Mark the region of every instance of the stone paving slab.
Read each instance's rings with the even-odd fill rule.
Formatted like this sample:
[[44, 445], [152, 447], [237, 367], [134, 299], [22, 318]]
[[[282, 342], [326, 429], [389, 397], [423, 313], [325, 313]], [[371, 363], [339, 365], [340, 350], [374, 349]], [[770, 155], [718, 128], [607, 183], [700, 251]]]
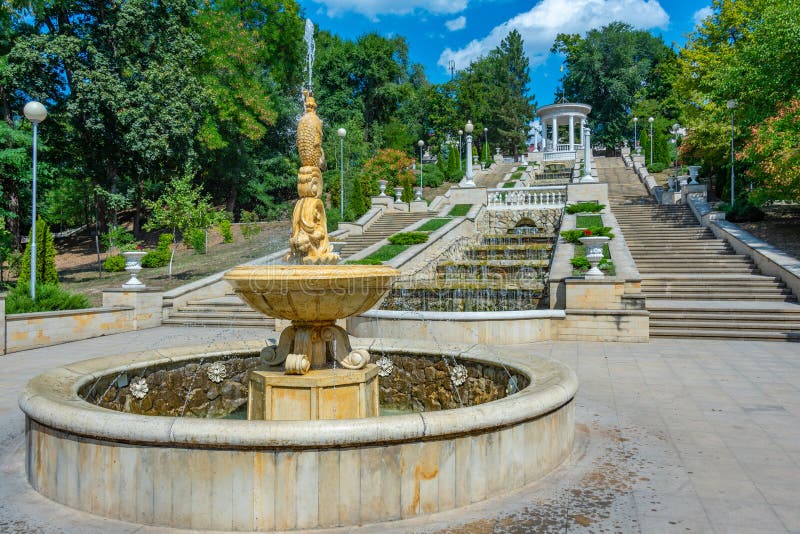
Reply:
[[[423, 519], [362, 527], [357, 531], [371, 533], [399, 532], [498, 533], [529, 532], [745, 532], [800, 532], [800, 369], [797, 345], [789, 343], [668, 339], [642, 344], [568, 342], [545, 342], [512, 347], [518, 353], [552, 357], [573, 367], [582, 381], [576, 401], [576, 446], [567, 464], [537, 484], [481, 504]], [[0, 470], [0, 532], [168, 532], [160, 529], [107, 520], [75, 511], [45, 499], [30, 488], [24, 477], [24, 420], [15, 400], [27, 379], [52, 366], [129, 349], [269, 338], [275, 334], [258, 329], [159, 328], [0, 356]]]

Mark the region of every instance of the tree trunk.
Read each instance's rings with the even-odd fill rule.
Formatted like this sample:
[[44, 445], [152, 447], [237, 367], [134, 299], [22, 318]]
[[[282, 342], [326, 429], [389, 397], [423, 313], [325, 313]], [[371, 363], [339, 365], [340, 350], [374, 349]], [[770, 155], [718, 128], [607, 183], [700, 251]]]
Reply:
[[6, 218], [5, 223], [7, 230], [12, 234], [13, 242], [13, 246], [16, 250], [21, 248], [21, 244], [20, 209], [18, 184], [13, 178], [2, 180], [3, 193], [6, 198], [6, 206], [9, 212], [13, 213], [15, 216]]
[[133, 233], [137, 240], [140, 236], [141, 230], [141, 222], [143, 214], [143, 198], [144, 180], [140, 177], [137, 184], [137, 191], [135, 203], [135, 209], [133, 227]]

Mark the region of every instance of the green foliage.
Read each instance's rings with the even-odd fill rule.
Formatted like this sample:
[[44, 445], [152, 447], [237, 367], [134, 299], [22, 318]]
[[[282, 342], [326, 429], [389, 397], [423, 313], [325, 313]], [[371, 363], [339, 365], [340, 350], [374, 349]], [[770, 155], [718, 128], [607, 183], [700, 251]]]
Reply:
[[598, 215], [578, 215], [576, 218], [576, 228], [582, 228], [580, 229], [602, 227], [602, 217]]
[[231, 222], [229, 218], [225, 218], [218, 224], [218, 228], [221, 235], [224, 243], [233, 243], [233, 236], [231, 228]]
[[577, 245], [581, 245], [580, 238], [587, 237], [587, 230], [591, 236], [603, 236], [612, 239], [615, 237], [610, 227], [601, 227], [593, 227], [585, 229], [580, 229], [566, 230], [561, 232], [561, 236], [568, 242]]
[[420, 231], [413, 231], [411, 232], [404, 232], [395, 234], [389, 237], [388, 240], [392, 245], [413, 245], [428, 242], [429, 236], [426, 232]]
[[121, 272], [125, 270], [125, 266], [126, 262], [124, 257], [120, 254], [116, 254], [107, 257], [103, 264], [103, 270], [106, 272]]
[[65, 310], [84, 309], [90, 307], [90, 303], [84, 295], [71, 293], [62, 289], [56, 284], [36, 283], [36, 298], [34, 302], [30, 297], [30, 286], [28, 282], [19, 281], [6, 297], [6, 314], [13, 314], [43, 312]]
[[146, 201], [147, 207], [152, 210], [151, 217], [145, 227], [147, 229], [165, 228], [178, 230], [185, 241], [191, 230], [205, 230], [225, 219], [225, 213], [215, 209], [210, 202], [210, 197], [202, 193], [202, 188], [192, 185], [190, 177], [185, 175], [183, 177], [173, 180], [163, 194], [155, 202]]
[[187, 245], [194, 249], [196, 253], [201, 254], [206, 254], [206, 230], [195, 228], [188, 231], [188, 239], [185, 239]]
[[[582, 274], [590, 268], [590, 263], [585, 256], [586, 251], [584, 245], [576, 245], [574, 248], [574, 257], [569, 261], [578, 275]], [[599, 263], [597, 267], [608, 275], [614, 276], [615, 272], [615, 267], [611, 259], [610, 250], [607, 244], [603, 244], [603, 258]]]
[[[38, 218], [36, 224], [36, 246], [37, 250], [36, 263], [36, 276], [37, 284], [58, 285], [58, 278], [55, 265], [55, 252], [54, 239], [49, 226], [44, 220]], [[28, 240], [22, 259], [19, 276], [19, 280], [29, 280], [31, 272], [31, 265], [30, 261], [31, 257], [30, 247], [31, 241], [31, 233], [29, 233]]]
[[100, 239], [106, 251], [108, 251], [113, 248], [117, 248], [121, 251], [125, 251], [129, 250], [137, 245], [137, 242], [133, 234], [125, 228], [121, 226], [110, 227], [108, 232], [102, 234]]
[[472, 204], [458, 204], [452, 207], [447, 216], [454, 217], [459, 217], [466, 216], [472, 207]]
[[[356, 261], [364, 261], [373, 262], [377, 261], [382, 262], [388, 261], [409, 248], [409, 245], [393, 244], [385, 245], [380, 248], [379, 249], [362, 260], [353, 260]], [[375, 263], [366, 263], [369, 264], [377, 264]]]
[[509, 181], [504, 183], [503, 184], [503, 188], [514, 188], [516, 184], [516, 182], [514, 181]]
[[757, 222], [764, 219], [765, 213], [762, 209], [745, 198], [740, 198], [732, 207], [727, 203], [723, 203], [718, 208], [726, 213], [726, 220], [733, 222]]
[[562, 89], [558, 91], [556, 97], [564, 96], [568, 101], [583, 102], [592, 106], [591, 121], [594, 127], [593, 142], [610, 146], [617, 144], [630, 136], [629, 119], [622, 111], [633, 107], [637, 100], [645, 98], [663, 98], [671, 88], [668, 76], [675, 62], [675, 53], [659, 38], [644, 30], [635, 30], [629, 25], [619, 22], [613, 22], [601, 28], [589, 30], [584, 37], [576, 34], [558, 34], [551, 50], [565, 55], [566, 72], [562, 79]]
[[565, 210], [567, 214], [588, 213], [597, 213], [605, 209], [605, 205], [594, 202], [579, 202], [577, 203], [568, 205]]
[[370, 257], [371, 258], [367, 258], [356, 260], [347, 260], [344, 262], [345, 264], [360, 265], [379, 265], [383, 264], [383, 261], [379, 259]]
[[444, 226], [449, 223], [453, 219], [447, 218], [434, 218], [427, 221], [421, 226], [417, 230], [420, 232], [433, 232]]
[[447, 166], [446, 176], [449, 181], [457, 181], [462, 177], [462, 172], [459, 168], [459, 156], [458, 152], [457, 147], [450, 146], [448, 157]]
[[262, 232], [263, 228], [258, 224], [259, 218], [256, 213], [243, 210], [240, 215], [241, 224], [240, 229], [243, 237], [247, 240], [249, 240]]
[[348, 208], [354, 219], [357, 219], [366, 213], [371, 206], [370, 195], [365, 194], [362, 176], [356, 176], [353, 181], [353, 185], [348, 203]]
[[647, 168], [650, 173], [659, 173], [663, 171], [669, 167], [666, 163], [655, 161], [651, 164], [647, 164]]
[[168, 265], [172, 254], [171, 248], [174, 238], [173, 234], [164, 233], [159, 235], [158, 244], [156, 249], [147, 253], [142, 259], [142, 266], [146, 268], [156, 268]]
[[379, 180], [384, 180], [388, 181], [387, 190], [390, 190], [397, 186], [405, 186], [406, 183], [413, 184], [415, 177], [410, 169], [414, 161], [409, 157], [400, 151], [391, 149], [382, 149], [377, 152], [375, 156], [368, 160], [365, 164], [362, 173], [365, 182], [370, 184], [371, 190], [373, 185], [377, 190], [377, 184]]

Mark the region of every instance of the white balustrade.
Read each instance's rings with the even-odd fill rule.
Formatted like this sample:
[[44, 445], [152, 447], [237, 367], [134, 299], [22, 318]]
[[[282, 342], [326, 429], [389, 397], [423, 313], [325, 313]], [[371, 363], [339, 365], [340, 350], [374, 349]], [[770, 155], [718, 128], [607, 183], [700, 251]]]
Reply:
[[563, 208], [566, 203], [566, 187], [545, 187], [537, 187], [506, 189], [495, 188], [487, 190], [487, 210], [505, 210], [546, 209]]
[[558, 151], [554, 152], [544, 152], [543, 158], [545, 162], [554, 161], [574, 161], [576, 158], [576, 151]]

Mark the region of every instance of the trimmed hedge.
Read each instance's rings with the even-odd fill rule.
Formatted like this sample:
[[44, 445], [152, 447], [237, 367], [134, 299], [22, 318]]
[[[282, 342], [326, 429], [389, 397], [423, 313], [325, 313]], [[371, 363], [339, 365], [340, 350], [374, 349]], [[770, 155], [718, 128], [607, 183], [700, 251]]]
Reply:
[[120, 254], [107, 257], [103, 264], [103, 270], [106, 272], [120, 272], [125, 270], [125, 258]]
[[413, 245], [423, 243], [429, 240], [429, 236], [427, 233], [420, 231], [416, 231], [412, 232], [406, 232], [394, 234], [387, 239], [393, 245]]
[[29, 292], [29, 284], [20, 282], [6, 295], [6, 314], [12, 314], [57, 311], [64, 310], [83, 309], [91, 307], [90, 303], [85, 295], [71, 293], [54, 284], [36, 284], [36, 301], [31, 300]]
[[605, 205], [594, 202], [578, 202], [580, 203], [571, 204], [566, 207], [565, 210], [568, 214], [587, 213], [597, 213], [601, 211], [605, 208]]

